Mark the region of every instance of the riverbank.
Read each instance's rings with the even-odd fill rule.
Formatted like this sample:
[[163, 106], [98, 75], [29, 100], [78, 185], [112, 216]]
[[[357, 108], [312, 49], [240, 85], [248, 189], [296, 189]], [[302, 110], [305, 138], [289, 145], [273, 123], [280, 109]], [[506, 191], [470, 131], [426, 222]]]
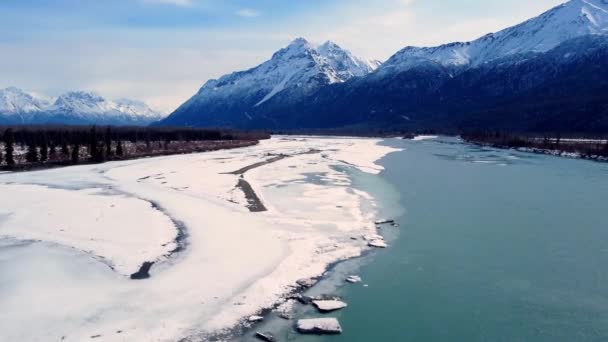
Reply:
[[[183, 338], [199, 339], [243, 323], [242, 319], [274, 307], [297, 288], [299, 279], [321, 277], [330, 264], [360, 255], [368, 247], [365, 241], [350, 238], [375, 232], [373, 211], [361, 211], [361, 204], [370, 200], [369, 195], [353, 187], [345, 168], [375, 175], [383, 169], [373, 162], [395, 149], [377, 145], [379, 140], [365, 139], [298, 137], [275, 137], [258, 145], [239, 149], [78, 166], [25, 173], [0, 174], [0, 190], [4, 195], [0, 201], [0, 235], [5, 242], [38, 241], [21, 247], [0, 248], [0, 258], [15, 257], [11, 265], [3, 264], [2, 273], [11, 273], [12, 267], [22, 269], [6, 284], [11, 296], [2, 299], [11, 315], [1, 315], [3, 334], [8, 337], [34, 340], [39, 338], [77, 341], [99, 335], [105, 340], [147, 340], [174, 341]], [[15, 256], [34, 250], [34, 258], [46, 256], [58, 266], [43, 273], [37, 273]], [[237, 186], [242, 176], [248, 182], [267, 211], [250, 211], [246, 195]], [[37, 294], [47, 294], [49, 299], [37, 305], [36, 317], [26, 310], [25, 299], [35, 300]], [[80, 285], [68, 293], [48, 293], [50, 283], [59, 288], [76, 281]], [[179, 222], [184, 235], [179, 253], [172, 254], [178, 234], [174, 222]], [[149, 278], [132, 280], [130, 276], [139, 272], [145, 261], [154, 262], [146, 271]], [[261, 165], [278, 154], [290, 156]], [[31, 198], [45, 197], [32, 208]], [[56, 254], [57, 249], [70, 254], [68, 259]], [[255, 164], [243, 174], [233, 174]], [[82, 268], [82, 260], [93, 260]], [[26, 327], [19, 322], [35, 322]]]

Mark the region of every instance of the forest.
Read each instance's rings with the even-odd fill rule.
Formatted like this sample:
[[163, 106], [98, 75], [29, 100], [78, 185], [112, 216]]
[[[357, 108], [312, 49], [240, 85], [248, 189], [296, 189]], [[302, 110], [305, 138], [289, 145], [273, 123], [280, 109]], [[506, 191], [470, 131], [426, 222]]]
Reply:
[[208, 151], [248, 146], [256, 144], [262, 139], [270, 138], [269, 134], [262, 132], [246, 132], [231, 130], [221, 130], [186, 128], [152, 127], [43, 126], [0, 126], [0, 170], [14, 170], [88, 163], [100, 163], [105, 161], [130, 159], [143, 157]]

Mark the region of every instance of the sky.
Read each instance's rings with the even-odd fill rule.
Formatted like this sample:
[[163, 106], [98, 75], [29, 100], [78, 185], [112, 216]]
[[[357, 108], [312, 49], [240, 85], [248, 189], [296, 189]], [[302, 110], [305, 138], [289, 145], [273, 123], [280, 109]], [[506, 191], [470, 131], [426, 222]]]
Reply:
[[270, 58], [274, 52], [298, 37], [303, 37], [315, 44], [330, 40], [362, 57], [384, 61], [404, 46], [432, 46], [455, 41], [468, 41], [513, 25], [539, 14], [566, 0], [253, 0], [0, 0], [0, 87], [15, 86], [32, 92], [54, 96], [73, 90], [93, 91], [109, 99], [128, 98], [141, 100], [168, 114], [194, 94], [209, 79], [255, 66]]

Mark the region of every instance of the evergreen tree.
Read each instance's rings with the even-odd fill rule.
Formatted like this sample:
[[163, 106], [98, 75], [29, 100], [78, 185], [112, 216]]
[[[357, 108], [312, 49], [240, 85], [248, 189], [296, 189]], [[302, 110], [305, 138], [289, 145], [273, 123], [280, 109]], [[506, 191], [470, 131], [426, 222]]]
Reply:
[[150, 132], [148, 131], [146, 131], [145, 135], [145, 139], [146, 149], [149, 151], [151, 147], [151, 141]]
[[15, 164], [14, 157], [13, 152], [14, 154], [14, 135], [13, 130], [12, 128], [8, 128], [3, 134], [3, 138], [5, 146], [6, 158], [5, 157], [7, 166], [12, 166]]
[[117, 156], [122, 157], [124, 154], [122, 142], [121, 140], [118, 140], [117, 144], [116, 151]]
[[77, 143], [72, 146], [71, 156], [71, 160], [73, 164], [77, 164], [79, 161], [79, 153], [80, 147]]
[[62, 140], [61, 145], [61, 153], [63, 156], [67, 158], [69, 155], [69, 150], [68, 145], [66, 141], [67, 140]]
[[40, 150], [40, 161], [42, 162], [46, 162], [48, 159], [48, 145], [46, 136], [43, 136], [41, 145]]
[[96, 157], [97, 147], [97, 140], [96, 127], [92, 126], [89, 133], [88, 152], [91, 159], [93, 159]]
[[27, 147], [26, 160], [27, 161], [31, 163], [35, 163], [39, 161], [38, 155], [38, 151], [35, 142], [31, 140]]
[[98, 163], [103, 162], [103, 154], [99, 146], [99, 145], [96, 128], [97, 127], [93, 126], [90, 131], [89, 140], [89, 154], [92, 161]]
[[53, 158], [55, 157], [57, 153], [56, 144], [54, 140], [53, 139], [50, 143], [49, 151], [49, 155], [52, 159]]
[[106, 129], [106, 131], [104, 137], [104, 141], [106, 152], [106, 157], [109, 158], [113, 155], [111, 146], [112, 144], [111, 137], [112, 135], [111, 128], [109, 125]]

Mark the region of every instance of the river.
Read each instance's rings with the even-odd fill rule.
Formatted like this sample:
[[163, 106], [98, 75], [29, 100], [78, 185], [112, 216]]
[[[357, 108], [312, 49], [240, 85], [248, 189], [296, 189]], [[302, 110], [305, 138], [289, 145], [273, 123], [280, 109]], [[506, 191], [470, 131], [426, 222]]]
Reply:
[[[340, 336], [303, 336], [296, 333], [288, 321], [272, 320], [260, 329], [279, 330], [278, 340], [301, 341], [564, 341], [606, 341], [608, 335], [608, 164], [477, 147], [461, 143], [452, 137], [430, 141], [387, 140], [385, 144], [406, 149], [387, 156], [379, 162], [387, 169], [379, 177], [353, 173], [354, 186], [371, 192], [380, 204], [384, 215], [395, 215], [399, 228], [387, 226], [381, 229], [391, 246], [386, 250], [376, 251], [365, 257], [339, 264], [310, 294], [329, 293], [342, 296], [348, 304], [348, 308], [328, 316], [338, 317], [344, 330]], [[308, 306], [296, 309], [296, 318], [321, 316]], [[343, 277], [354, 272], [364, 278], [361, 284], [346, 284]]]

